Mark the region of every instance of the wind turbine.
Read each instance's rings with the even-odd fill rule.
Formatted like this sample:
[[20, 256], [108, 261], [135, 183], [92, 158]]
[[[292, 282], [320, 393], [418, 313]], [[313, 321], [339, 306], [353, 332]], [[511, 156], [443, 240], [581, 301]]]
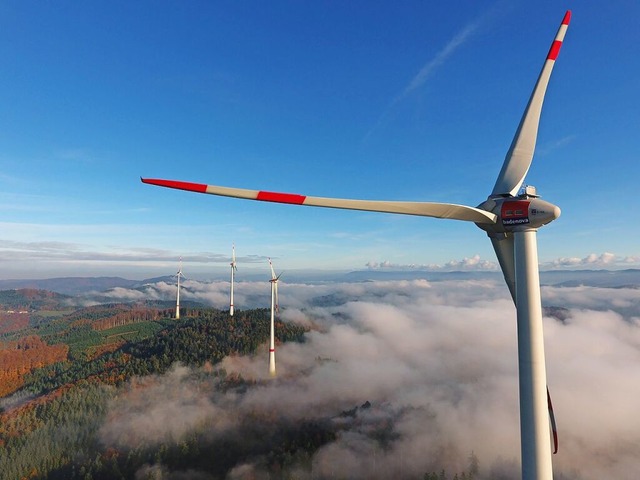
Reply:
[[141, 178], [144, 183], [201, 193], [271, 202], [334, 208], [383, 212], [451, 219], [473, 222], [489, 235], [508, 287], [516, 306], [517, 315], [522, 471], [522, 479], [552, 479], [552, 467], [547, 394], [536, 234], [537, 229], [560, 217], [560, 208], [539, 198], [534, 187], [522, 187], [533, 158], [542, 106], [549, 79], [570, 21], [571, 12], [567, 11], [553, 41], [492, 191], [486, 200], [476, 207], [446, 203], [360, 200], [329, 198], [216, 186], [179, 181]]
[[229, 309], [230, 316], [234, 316], [234, 272], [237, 270], [235, 254], [235, 245], [232, 245], [232, 260], [230, 264], [231, 268], [231, 275], [230, 298], [230, 311]]
[[176, 308], [176, 313], [175, 317], [176, 319], [180, 319], [180, 278], [184, 276], [181, 269], [182, 265], [182, 259], [180, 258], [179, 270], [178, 271], [176, 275], [177, 279], [177, 287]]
[[275, 332], [274, 334], [275, 326], [275, 313], [279, 311], [278, 302], [278, 282], [280, 275], [276, 276], [270, 257], [268, 260], [271, 272], [271, 277], [270, 281], [271, 287], [271, 306], [270, 329], [269, 365], [269, 374], [272, 378], [276, 376], [275, 358]]

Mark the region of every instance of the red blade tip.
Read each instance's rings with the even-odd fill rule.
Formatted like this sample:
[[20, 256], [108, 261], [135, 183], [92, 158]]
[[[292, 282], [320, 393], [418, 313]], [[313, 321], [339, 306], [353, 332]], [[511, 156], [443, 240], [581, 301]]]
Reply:
[[141, 182], [148, 184], [165, 187], [196, 192], [201, 193], [206, 193], [207, 185], [194, 183], [190, 182], [186, 182], [170, 180], [156, 179], [145, 178], [141, 178]]

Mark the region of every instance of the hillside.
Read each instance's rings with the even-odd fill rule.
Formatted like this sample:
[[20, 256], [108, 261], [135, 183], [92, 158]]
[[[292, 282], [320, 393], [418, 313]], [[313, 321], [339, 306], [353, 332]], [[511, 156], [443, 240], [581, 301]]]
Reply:
[[79, 293], [90, 291], [101, 291], [116, 287], [131, 288], [144, 283], [136, 280], [129, 280], [118, 277], [60, 277], [62, 278], [38, 279], [13, 279], [0, 280], [0, 289], [30, 289], [54, 291], [61, 294], [70, 295], [75, 295]]
[[0, 310], [4, 311], [9, 310], [57, 310], [64, 307], [64, 302], [69, 300], [71, 296], [58, 293], [52, 291], [29, 288], [24, 288], [20, 289], [16, 289], [0, 291]]
[[[371, 404], [364, 398], [360, 406], [295, 421], [254, 409], [236, 416], [236, 424], [230, 434], [210, 435], [220, 421], [210, 408], [215, 398], [249, 398], [263, 388], [262, 382], [228, 374], [219, 366], [222, 359], [252, 356], [268, 342], [270, 315], [269, 309], [238, 310], [232, 318], [226, 311], [202, 307], [184, 308], [178, 321], [173, 318], [174, 308], [163, 308], [162, 302], [115, 303], [55, 312], [55, 306], [65, 304], [66, 297], [50, 292], [25, 290], [2, 292], [2, 298], [30, 306], [32, 318], [41, 319], [0, 335], [0, 436], [1, 479], [50, 479], [175, 478], [198, 478], [226, 479], [234, 476], [239, 465], [255, 463], [272, 478], [281, 478], [284, 470], [303, 468], [309, 475], [313, 470], [312, 459], [322, 447], [336, 440], [344, 430], [365, 422], [370, 435], [383, 445], [395, 436], [384, 415], [378, 418], [384, 406]], [[303, 342], [309, 327], [276, 321], [276, 343]], [[124, 435], [120, 430], [144, 421], [148, 415], [151, 423]], [[448, 478], [425, 472], [425, 478]], [[162, 409], [161, 418], [155, 418], [157, 408]], [[37, 310], [41, 305], [54, 311]]]
[[[179, 322], [171, 318], [172, 310], [120, 304], [81, 309], [56, 317], [44, 325], [27, 327], [2, 336], [0, 342], [0, 379], [3, 386], [0, 414], [0, 456], [3, 466], [0, 478], [114, 478], [115, 470], [129, 473], [124, 478], [131, 478], [158, 449], [145, 444], [121, 457], [119, 451], [97, 443], [98, 428], [106, 415], [108, 403], [123, 389], [127, 389], [131, 379], [165, 374], [177, 364], [198, 368], [215, 364], [230, 354], [251, 354], [268, 339], [270, 313], [266, 309], [239, 311], [234, 317], [215, 309], [185, 309]], [[305, 327], [277, 322], [278, 342], [302, 341]], [[169, 442], [162, 454], [181, 464], [204, 461], [196, 451], [176, 452]], [[14, 298], [39, 300], [58, 297], [43, 293], [23, 293]], [[239, 379], [223, 380], [228, 388], [235, 388], [243, 382]], [[209, 369], [211, 378], [223, 378], [220, 371]], [[224, 473], [226, 463], [222, 462], [212, 468]]]
[[[268, 478], [290, 478], [282, 472], [294, 469], [313, 476], [313, 458], [326, 446], [351, 429], [366, 428], [367, 435], [383, 447], [398, 436], [389, 427], [387, 405], [373, 405], [364, 398], [359, 404], [295, 420], [253, 407], [233, 413], [233, 420], [220, 418], [212, 403], [231, 402], [258, 397], [266, 384], [287, 379], [251, 380], [228, 374], [220, 365], [221, 359], [252, 356], [269, 341], [269, 309], [239, 311], [231, 318], [226, 311], [208, 308], [184, 309], [179, 322], [172, 318], [173, 309], [143, 308], [139, 305], [114, 304], [81, 309], [54, 318], [46, 324], [6, 334], [0, 344], [0, 375], [13, 380], [2, 384], [14, 393], [3, 392], [0, 402], [0, 479], [70, 479], [205, 478], [218, 479], [237, 478], [238, 468], [250, 463], [268, 474]], [[309, 327], [276, 321], [277, 343], [304, 342]], [[453, 476], [425, 471], [424, 479], [472, 479], [478, 461], [471, 455], [468, 472]], [[235, 425], [226, 433], [224, 424], [230, 420]], [[405, 410], [390, 412], [401, 420]], [[324, 363], [331, 359], [315, 359]]]

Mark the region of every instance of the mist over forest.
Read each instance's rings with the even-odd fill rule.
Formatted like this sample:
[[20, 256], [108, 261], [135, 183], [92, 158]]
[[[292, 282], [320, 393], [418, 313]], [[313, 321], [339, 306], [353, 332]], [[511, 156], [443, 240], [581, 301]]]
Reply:
[[[95, 432], [101, 448], [124, 452], [141, 446], [179, 445], [194, 438], [215, 457], [223, 446], [247, 442], [254, 444], [253, 454], [230, 466], [223, 477], [198, 467], [177, 470], [159, 460], [140, 467], [135, 478], [354, 478], [421, 478], [429, 472], [471, 475], [481, 479], [519, 478], [519, 421], [515, 308], [500, 278], [442, 281], [413, 280], [356, 282], [287, 283], [284, 276], [279, 287], [281, 322], [305, 327], [303, 342], [283, 342], [276, 347], [277, 379], [268, 379], [266, 341], [253, 355], [231, 354], [216, 362], [190, 365], [175, 363], [164, 373], [133, 377], [112, 394]], [[590, 479], [608, 478], [631, 479], [640, 471], [640, 421], [635, 413], [640, 395], [640, 299], [637, 287], [546, 286], [542, 288], [548, 381], [559, 430], [560, 452], [553, 456], [555, 478]], [[302, 461], [292, 457], [278, 476], [274, 476], [269, 450], [273, 423], [280, 429], [303, 425], [315, 432], [332, 432]], [[181, 300], [223, 309], [228, 307], [229, 282], [202, 282], [185, 280]], [[114, 288], [99, 295], [117, 301], [170, 300], [175, 294], [175, 284], [160, 282], [135, 288]], [[269, 282], [237, 282], [235, 292], [236, 311], [269, 306]], [[96, 292], [71, 298], [70, 302], [91, 304]], [[222, 379], [241, 379], [240, 387], [230, 389]]]
[[[355, 478], [369, 478], [384, 465], [396, 465], [402, 456], [403, 469], [416, 475], [439, 465], [429, 465], [429, 459], [437, 459], [441, 466], [452, 472], [465, 470], [471, 451], [481, 459], [484, 469], [512, 470], [515, 479], [518, 475], [519, 441], [515, 308], [500, 281], [437, 282], [415, 281], [326, 284], [281, 284], [282, 320], [320, 325], [320, 330], [310, 332], [304, 344], [285, 344], [277, 352], [279, 379], [252, 390], [230, 404], [220, 400], [231, 417], [246, 410], [264, 409], [297, 421], [313, 416], [320, 418], [368, 401], [377, 406], [371, 414], [386, 415], [398, 437], [382, 452], [361, 428], [354, 428], [316, 454], [320, 466], [326, 462]], [[548, 379], [560, 430], [561, 451], [554, 458], [555, 470], [571, 476], [578, 471], [584, 479], [607, 475], [613, 478], [630, 478], [640, 467], [636, 448], [640, 439], [640, 424], [631, 426], [640, 392], [640, 374], [637, 367], [640, 356], [640, 296], [637, 289], [582, 287], [543, 288], [543, 305], [570, 309], [567, 319], [544, 318]], [[210, 284], [186, 283], [184, 297], [223, 307], [228, 300], [228, 285], [224, 282]], [[253, 357], [230, 357], [221, 362], [224, 369], [250, 379], [266, 379], [265, 355]], [[254, 282], [236, 285], [236, 305], [268, 305], [266, 285]], [[370, 460], [375, 453], [381, 462], [374, 467]]]

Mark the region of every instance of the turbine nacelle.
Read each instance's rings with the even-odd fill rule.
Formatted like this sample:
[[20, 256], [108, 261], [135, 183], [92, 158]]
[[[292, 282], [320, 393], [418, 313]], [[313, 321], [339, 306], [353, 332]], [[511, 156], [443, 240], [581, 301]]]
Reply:
[[531, 190], [526, 190], [523, 194], [517, 196], [499, 197], [490, 197], [476, 208], [490, 212], [496, 215], [497, 219], [495, 224], [475, 224], [480, 228], [485, 231], [492, 237], [497, 237], [503, 234], [520, 231], [536, 229], [545, 225], [558, 218], [562, 212], [559, 207], [539, 198], [535, 193], [531, 193]]

